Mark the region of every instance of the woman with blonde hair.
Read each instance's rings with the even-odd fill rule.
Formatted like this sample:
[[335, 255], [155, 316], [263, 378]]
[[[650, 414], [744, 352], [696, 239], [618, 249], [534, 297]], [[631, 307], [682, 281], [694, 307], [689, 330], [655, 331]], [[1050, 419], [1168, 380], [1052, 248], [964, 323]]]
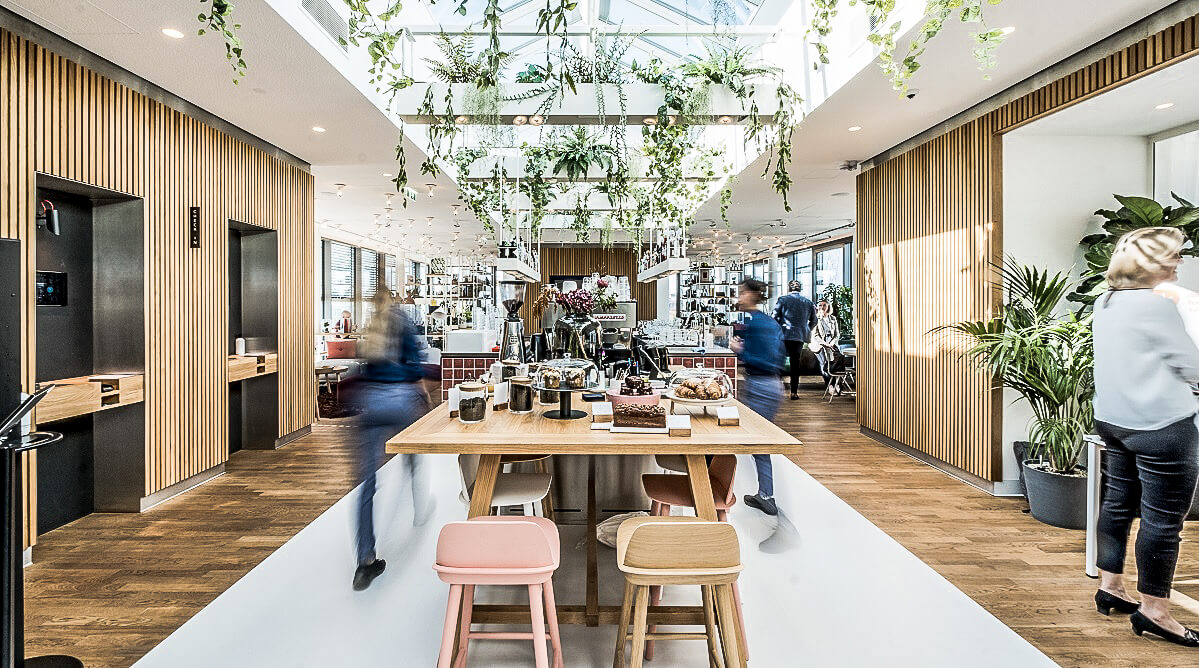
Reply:
[[[1190, 386], [1199, 381], [1199, 350], [1187, 334], [1175, 304], [1154, 292], [1156, 285], [1176, 279], [1185, 237], [1177, 228], [1141, 228], [1123, 235], [1116, 244], [1106, 276], [1110, 289], [1096, 301], [1093, 323], [1095, 387], [1094, 413], [1097, 432], [1105, 440], [1105, 487], [1098, 528], [1098, 563], [1101, 581], [1095, 599], [1099, 613], [1131, 613], [1132, 630], [1139, 636], [1146, 631], [1183, 646], [1199, 647], [1199, 633], [1180, 624], [1169, 612], [1169, 599], [1179, 548], [1181, 530], [1199, 479], [1199, 432], [1195, 420], [1198, 407]], [[1136, 541], [1137, 587], [1142, 599], [1138, 605], [1126, 592], [1122, 573], [1130, 525], [1140, 510], [1141, 522]]]

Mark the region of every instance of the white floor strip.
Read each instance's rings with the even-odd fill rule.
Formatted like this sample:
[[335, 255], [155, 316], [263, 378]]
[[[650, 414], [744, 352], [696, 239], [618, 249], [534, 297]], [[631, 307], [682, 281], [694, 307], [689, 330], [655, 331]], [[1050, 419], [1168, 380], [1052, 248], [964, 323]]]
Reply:
[[[768, 668], [795, 666], [1035, 667], [1054, 663], [800, 469], [776, 457], [776, 489], [783, 512], [776, 521], [738, 503], [731, 515], [741, 537], [746, 568], [741, 579], [752, 665]], [[379, 554], [389, 562], [387, 570], [366, 593], [351, 591], [354, 493], [342, 499], [139, 661], [139, 668], [210, 666], [434, 666], [448, 591], [430, 569], [440, 524], [464, 517], [465, 509], [458, 501], [458, 475], [454, 456], [425, 456], [421, 474], [438, 486], [432, 519], [422, 527], [412, 527], [412, 495], [397, 457], [382, 470], [376, 507], [380, 528]], [[562, 626], [567, 667], [610, 667], [615, 627]], [[554, 579], [560, 605], [583, 602], [582, 527], [562, 527], [563, 565]], [[529, 641], [480, 641], [472, 644], [469, 666], [532, 666], [532, 651]], [[661, 642], [652, 667], [707, 666], [704, 643], [693, 641]], [[614, 565], [614, 552], [601, 546], [601, 602], [618, 604], [622, 585]], [[738, 493], [752, 493], [756, 487], [752, 459], [740, 457]], [[663, 602], [699, 600], [688, 588], [668, 588]], [[515, 591], [491, 591], [488, 600], [519, 600]]]

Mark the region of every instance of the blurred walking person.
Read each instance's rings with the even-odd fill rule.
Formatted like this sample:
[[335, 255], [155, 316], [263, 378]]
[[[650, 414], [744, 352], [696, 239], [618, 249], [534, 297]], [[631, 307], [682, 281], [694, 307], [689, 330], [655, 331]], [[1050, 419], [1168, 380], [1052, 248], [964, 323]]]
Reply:
[[[1199, 632], [1186, 628], [1170, 614], [1169, 600], [1184, 520], [1190, 508], [1199, 475], [1199, 431], [1196, 427], [1197, 403], [1190, 387], [1199, 381], [1199, 350], [1187, 333], [1175, 303], [1152, 291], [1163, 282], [1176, 280], [1185, 238], [1178, 228], [1142, 228], [1121, 236], [1115, 247], [1106, 276], [1110, 289], [1096, 300], [1093, 319], [1095, 386], [1094, 414], [1097, 433], [1105, 440], [1105, 486], [1098, 526], [1098, 564], [1101, 581], [1094, 600], [1100, 613], [1131, 613], [1132, 630], [1138, 635], [1147, 632], [1186, 647], [1199, 647]], [[1135, 546], [1140, 604], [1131, 598], [1125, 588], [1123, 570], [1130, 527], [1139, 510], [1141, 519]]]
[[[738, 286], [738, 309], [746, 314], [739, 338], [732, 340], [731, 345], [745, 371], [745, 378], [741, 388], [741, 400], [751, 409], [773, 423], [782, 397], [780, 376], [782, 365], [783, 333], [778, 323], [759, 308], [766, 296], [766, 284], [754, 279], [747, 279]], [[745, 496], [745, 503], [769, 515], [776, 515], [778, 511], [774, 496], [772, 463], [769, 454], [754, 454], [758, 479], [758, 493]]]
[[[363, 591], [384, 571], [386, 564], [375, 553], [374, 504], [376, 477], [387, 440], [409, 426], [429, 410], [429, 399], [422, 383], [424, 373], [422, 347], [417, 328], [384, 288], [376, 292], [374, 315], [367, 328], [364, 344], [366, 362], [353, 380], [349, 398], [360, 414], [355, 418], [358, 476], [361, 481], [358, 498], [356, 533], [357, 566], [353, 579], [353, 590]], [[411, 478], [414, 507], [414, 522], [419, 523], [428, 515], [430, 501], [427, 490], [419, 490], [417, 484], [419, 461], [416, 455], [401, 455], [406, 475]]]

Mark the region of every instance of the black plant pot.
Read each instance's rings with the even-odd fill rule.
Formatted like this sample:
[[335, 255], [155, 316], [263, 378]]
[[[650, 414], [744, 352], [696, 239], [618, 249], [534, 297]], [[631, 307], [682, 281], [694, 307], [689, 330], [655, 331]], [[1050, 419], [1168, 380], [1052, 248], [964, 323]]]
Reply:
[[1029, 465], [1039, 463], [1031, 459], [1023, 462], [1024, 481], [1031, 513], [1038, 520], [1055, 527], [1080, 530], [1086, 528], [1086, 501], [1087, 479], [1086, 475], [1070, 476], [1044, 471]]

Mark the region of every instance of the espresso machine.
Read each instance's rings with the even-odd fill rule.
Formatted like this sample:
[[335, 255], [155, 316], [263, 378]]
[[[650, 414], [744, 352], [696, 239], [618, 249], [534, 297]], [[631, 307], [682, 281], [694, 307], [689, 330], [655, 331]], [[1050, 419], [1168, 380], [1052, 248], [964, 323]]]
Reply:
[[530, 361], [527, 357], [523, 339], [524, 335], [522, 319], [519, 312], [524, 303], [527, 284], [521, 281], [499, 281], [498, 286], [498, 295], [507, 312], [507, 316], [501, 326], [499, 361], [506, 363], [514, 362], [520, 364]]

